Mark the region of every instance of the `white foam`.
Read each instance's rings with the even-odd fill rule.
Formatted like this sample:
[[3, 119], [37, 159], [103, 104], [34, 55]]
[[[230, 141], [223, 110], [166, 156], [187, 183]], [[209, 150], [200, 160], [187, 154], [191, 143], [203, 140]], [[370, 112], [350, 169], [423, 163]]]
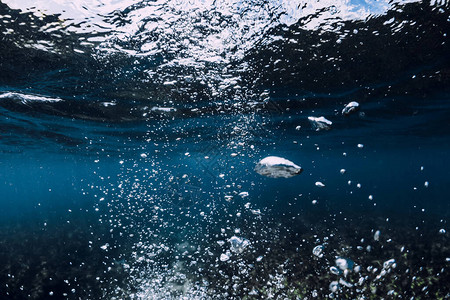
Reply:
[[348, 115], [355, 112], [359, 109], [359, 105], [360, 106], [358, 102], [353, 101], [349, 103], [343, 108], [342, 113], [344, 115]]
[[312, 252], [313, 254], [314, 255], [320, 258], [323, 257], [323, 251], [324, 247], [321, 245], [317, 245], [319, 246], [315, 246]]
[[259, 161], [255, 167], [255, 170], [258, 174], [272, 178], [278, 178], [282, 177], [285, 178], [289, 178], [299, 174], [302, 172], [302, 168], [291, 161], [281, 157], [273, 156], [269, 156]]
[[222, 253], [220, 256], [220, 261], [224, 262], [229, 260], [230, 258], [230, 254], [228, 253]]
[[177, 109], [172, 107], [156, 107], [156, 106], [151, 108], [151, 111], [162, 112], [166, 113], [170, 112], [174, 112], [178, 110]]
[[9, 98], [15, 99], [19, 99], [22, 103], [35, 102], [56, 102], [63, 101], [62, 99], [58, 98], [54, 98], [38, 95], [26, 94], [14, 92], [5, 92], [7, 93], [0, 94], [0, 99], [11, 99]]
[[374, 235], [374, 239], [375, 241], [379, 241], [381, 232], [378, 230], [377, 230]]
[[319, 117], [313, 117], [312, 116], [308, 117], [308, 119], [310, 122], [313, 128], [317, 131], [323, 130], [327, 130], [331, 129], [332, 122], [324, 117], [323, 116]]
[[240, 254], [241, 253], [245, 250], [246, 247], [250, 245], [250, 241], [244, 238], [234, 236], [229, 239], [230, 244], [230, 249], [232, 252]]

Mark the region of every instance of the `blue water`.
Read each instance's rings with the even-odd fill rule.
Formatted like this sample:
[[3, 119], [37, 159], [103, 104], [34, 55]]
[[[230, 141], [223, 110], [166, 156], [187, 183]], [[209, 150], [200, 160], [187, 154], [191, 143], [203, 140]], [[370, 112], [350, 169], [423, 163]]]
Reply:
[[[206, 2], [146, 1], [127, 3], [104, 1], [102, 6], [80, 1], [73, 4], [0, 2], [0, 167], [0, 299], [8, 299], [404, 299], [450, 299], [449, 273], [450, 159], [450, 108], [449, 3], [396, 2], [364, 3], [339, 1], [329, 8], [311, 0], [301, 5], [274, 1], [243, 3], [238, 1]], [[303, 172], [291, 178], [268, 178], [255, 172], [256, 163], [267, 156], [280, 156], [302, 167]], [[307, 119], [311, 116], [332, 120], [331, 129], [317, 131]], [[341, 114], [343, 107], [351, 101], [358, 101], [361, 109], [347, 116]], [[237, 251], [229, 240], [234, 236], [249, 243]], [[345, 258], [349, 267], [337, 270], [337, 258]], [[314, 247], [321, 246], [324, 255], [313, 254]]]

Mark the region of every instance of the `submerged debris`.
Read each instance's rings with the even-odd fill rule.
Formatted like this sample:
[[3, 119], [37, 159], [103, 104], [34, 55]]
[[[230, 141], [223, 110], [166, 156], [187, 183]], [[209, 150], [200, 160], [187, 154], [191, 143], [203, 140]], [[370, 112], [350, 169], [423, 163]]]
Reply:
[[302, 168], [291, 161], [284, 158], [273, 156], [269, 156], [259, 161], [255, 167], [255, 170], [258, 174], [272, 178], [281, 178], [279, 177], [289, 178], [299, 174], [302, 172]]

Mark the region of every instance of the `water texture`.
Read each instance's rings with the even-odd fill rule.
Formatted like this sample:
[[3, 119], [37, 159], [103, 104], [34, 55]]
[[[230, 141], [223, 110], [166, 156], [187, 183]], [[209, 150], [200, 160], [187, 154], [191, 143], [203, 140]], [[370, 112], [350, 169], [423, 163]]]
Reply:
[[450, 202], [450, 121], [450, 3], [446, 1], [306, 1], [168, 0], [142, 1], [90, 0], [0, 1], [0, 299], [450, 299]]

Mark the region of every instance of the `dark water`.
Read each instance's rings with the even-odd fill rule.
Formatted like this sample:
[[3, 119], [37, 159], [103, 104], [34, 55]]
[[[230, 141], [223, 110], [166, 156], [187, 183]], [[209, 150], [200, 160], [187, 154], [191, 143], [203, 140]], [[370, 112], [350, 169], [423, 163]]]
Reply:
[[[337, 1], [333, 5], [312, 1], [105, 1], [80, 1], [2, 1], [0, 11], [0, 299], [450, 299], [450, 245], [449, 241], [450, 149], [450, 17], [448, 1]], [[268, 178], [254, 172], [256, 163], [267, 156], [281, 156], [301, 166], [304, 172], [291, 178]], [[331, 129], [316, 131], [307, 118], [323, 116], [332, 122]], [[348, 116], [341, 113], [343, 107], [356, 100], [361, 108]]]

